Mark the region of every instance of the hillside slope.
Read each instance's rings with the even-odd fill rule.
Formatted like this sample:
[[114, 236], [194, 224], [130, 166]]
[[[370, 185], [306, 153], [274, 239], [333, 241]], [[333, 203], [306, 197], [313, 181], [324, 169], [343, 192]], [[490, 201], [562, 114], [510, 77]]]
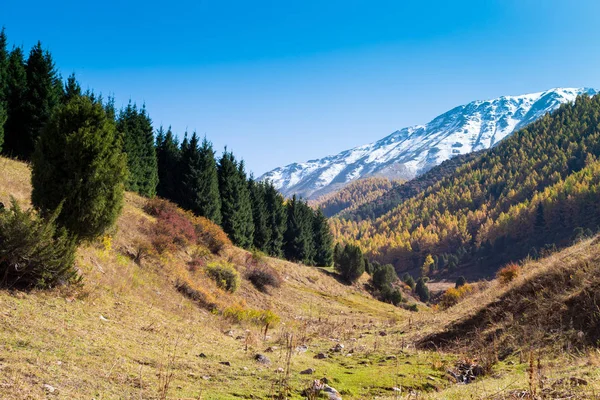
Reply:
[[414, 197], [409, 198], [385, 214], [374, 220], [353, 221], [340, 219], [333, 219], [333, 229], [339, 240], [359, 243], [371, 257], [384, 262], [391, 262], [399, 269], [420, 268], [428, 255], [432, 255], [435, 262], [431, 271], [453, 272], [464, 266], [481, 275], [493, 275], [500, 265], [529, 256], [538, 257], [550, 248], [567, 246], [577, 237], [588, 236], [600, 227], [600, 211], [598, 207], [600, 139], [599, 123], [600, 97], [581, 96], [574, 104], [565, 105], [510, 137], [492, 149], [484, 152]]
[[[526, 365], [513, 355], [494, 366], [494, 374], [480, 378], [475, 385], [459, 385], [447, 376], [463, 355], [414, 349], [413, 341], [444, 330], [446, 323], [477, 308], [457, 306], [447, 312], [435, 312], [421, 305], [419, 313], [411, 313], [374, 300], [363, 288], [364, 278], [355, 286], [341, 285], [329, 271], [267, 258], [263, 260], [283, 278], [283, 285], [266, 293], [258, 291], [243, 277], [239, 291], [232, 295], [220, 289], [199, 269], [190, 268], [189, 260], [202, 249], [191, 246], [160, 255], [150, 253], [138, 264], [132, 258], [132, 252], [147, 239], [155, 219], [144, 211], [145, 199], [127, 193], [125, 207], [111, 238], [79, 248], [77, 263], [83, 277], [82, 284], [45, 291], [24, 292], [0, 290], [0, 398], [10, 400], [33, 399], [222, 399], [279, 398], [279, 393], [289, 393], [289, 398], [304, 399], [303, 391], [316, 378], [325, 378], [345, 399], [395, 399], [399, 398], [446, 399], [482, 398], [511, 399], [514, 390], [527, 391]], [[554, 368], [545, 370], [548, 382], [569, 382], [569, 377], [585, 378], [589, 384], [564, 387], [570, 399], [588, 399], [599, 390], [600, 376], [591, 356], [561, 358]], [[11, 195], [23, 204], [27, 204], [30, 192], [28, 167], [24, 164], [0, 157], [0, 202], [7, 203]], [[242, 275], [257, 260], [241, 249], [228, 248], [218, 255], [204, 255], [206, 262], [231, 262]], [[272, 310], [282, 321], [269, 329], [265, 338], [264, 327], [234, 317], [266, 309]], [[182, 279], [213, 300], [218, 307], [211, 312], [175, 288]], [[482, 299], [498, 297], [493, 283], [489, 289], [465, 301], [469, 304], [487, 305]], [[257, 353], [266, 356], [271, 362], [264, 364], [255, 360]], [[314, 369], [313, 374], [301, 374], [308, 368]], [[478, 355], [475, 349], [468, 355]]]
[[339, 188], [352, 181], [369, 176], [383, 176], [393, 179], [412, 179], [451, 157], [493, 147], [503, 139], [564, 104], [574, 101], [577, 96], [585, 93], [592, 95], [596, 93], [595, 89], [583, 88], [555, 88], [543, 92], [514, 96], [507, 96], [485, 101], [476, 101], [456, 107], [437, 117], [428, 123], [402, 129], [376, 142], [347, 150], [335, 155], [302, 163], [295, 163], [275, 169], [263, 175], [260, 180], [270, 180], [286, 197], [295, 194], [308, 198], [316, 198]]

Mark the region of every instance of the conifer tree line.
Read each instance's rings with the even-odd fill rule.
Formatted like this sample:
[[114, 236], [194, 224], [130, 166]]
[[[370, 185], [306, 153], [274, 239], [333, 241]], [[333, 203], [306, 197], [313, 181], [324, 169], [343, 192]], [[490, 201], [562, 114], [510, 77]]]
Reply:
[[[3, 155], [33, 162], [34, 204], [42, 213], [51, 213], [62, 206], [58, 221], [77, 234], [78, 238], [84, 240], [97, 236], [110, 221], [114, 222], [120, 210], [123, 189], [148, 197], [159, 196], [170, 200], [200, 216], [205, 217], [220, 225], [235, 245], [248, 249], [257, 249], [275, 257], [282, 257], [309, 265], [331, 265], [333, 261], [333, 238], [326, 218], [320, 210], [313, 210], [303, 201], [294, 197], [288, 201], [269, 182], [259, 182], [247, 174], [243, 160], [238, 160], [227, 148], [219, 158], [210, 142], [194, 133], [188, 138], [187, 133], [180, 144], [172, 128], [154, 130], [146, 106], [131, 102], [118, 111], [113, 98], [104, 99], [89, 90], [84, 91], [73, 74], [64, 82], [56, 68], [51, 54], [38, 42], [27, 55], [21, 47], [9, 48], [6, 34], [3, 28], [0, 34], [0, 150]], [[114, 177], [99, 177], [86, 170], [73, 170], [79, 157], [87, 155], [101, 164], [94, 171], [112, 172]], [[78, 195], [94, 197], [102, 192], [106, 199], [88, 207], [63, 198], [65, 187]], [[61, 180], [61, 167], [74, 173], [57, 189], [44, 183]], [[81, 207], [82, 211], [69, 218], [70, 207]], [[98, 184], [85, 187], [76, 185], [78, 180]], [[106, 190], [112, 180], [116, 188]], [[79, 154], [64, 154], [68, 151]]]

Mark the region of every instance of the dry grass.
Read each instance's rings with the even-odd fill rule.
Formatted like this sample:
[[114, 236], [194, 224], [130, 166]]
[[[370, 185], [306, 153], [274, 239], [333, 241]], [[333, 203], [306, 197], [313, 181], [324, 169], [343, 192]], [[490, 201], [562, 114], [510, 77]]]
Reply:
[[[135, 263], [136, 246], [149, 240], [146, 232], [155, 219], [143, 211], [146, 199], [127, 193], [123, 212], [111, 237], [79, 249], [77, 264], [84, 278], [83, 284], [48, 292], [14, 293], [0, 291], [0, 398], [10, 400], [23, 399], [210, 399], [267, 398], [274, 387], [290, 392], [292, 398], [299, 398], [312, 379], [327, 377], [346, 399], [390, 399], [427, 398], [448, 399], [511, 398], [510, 390], [528, 390], [527, 363], [514, 357], [495, 366], [492, 375], [472, 385], [455, 385], [446, 380], [446, 371], [461, 354], [415, 350], [413, 342], [426, 334], [439, 331], [452, 322], [469, 316], [535, 276], [578, 260], [595, 245], [585, 242], [541, 262], [529, 264], [515, 281], [502, 287], [494, 282], [444, 313], [425, 309], [415, 314], [374, 300], [364, 289], [365, 278], [354, 286], [341, 285], [325, 271], [267, 258], [266, 262], [282, 279], [282, 285], [263, 294], [244, 278], [236, 294], [227, 293], [216, 287], [200, 268], [191, 271], [188, 264], [194, 255], [205, 252], [193, 246], [171, 253], [157, 254], [150, 251], [142, 263]], [[589, 381], [584, 393], [598, 392], [598, 352], [589, 351], [586, 355], [574, 358], [566, 354], [546, 354], [544, 374], [555, 381], [575, 376]], [[29, 204], [29, 170], [25, 164], [0, 158], [0, 201], [6, 201], [11, 194], [24, 204]], [[243, 322], [238, 324], [220, 316], [218, 311], [229, 307], [239, 307], [258, 310], [272, 310], [282, 321], [264, 337], [259, 326]], [[249, 253], [236, 248], [228, 248], [219, 255], [205, 255], [208, 261], [224, 261], [233, 264], [243, 277], [251, 267]], [[175, 286], [183, 281], [215, 303], [216, 314], [206, 310], [203, 305], [179, 292]], [[254, 359], [255, 353], [262, 353], [270, 346], [271, 365], [258, 364]], [[317, 371], [315, 376], [299, 375], [300, 371], [310, 367]], [[343, 352], [329, 352], [338, 342], [346, 346]], [[322, 360], [313, 358], [320, 351], [330, 356]], [[296, 351], [296, 346], [307, 345], [308, 351]], [[45, 385], [50, 385], [56, 390], [52, 394]], [[292, 334], [295, 346], [288, 345]], [[283, 376], [274, 371], [283, 367]], [[402, 392], [392, 392], [393, 387], [401, 388]]]

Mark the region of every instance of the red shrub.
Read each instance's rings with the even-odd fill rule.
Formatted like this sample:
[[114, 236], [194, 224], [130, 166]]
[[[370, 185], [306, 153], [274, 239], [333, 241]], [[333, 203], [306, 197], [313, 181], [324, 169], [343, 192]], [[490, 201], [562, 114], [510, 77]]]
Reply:
[[518, 276], [520, 275], [521, 269], [518, 264], [511, 263], [506, 266], [500, 270], [499, 270], [497, 274], [497, 278], [501, 284], [506, 284], [514, 280]]
[[197, 237], [199, 243], [205, 245], [213, 254], [217, 254], [222, 251], [226, 247], [231, 246], [231, 242], [223, 230], [217, 225], [208, 219], [203, 217], [197, 217], [195, 220], [195, 228]]

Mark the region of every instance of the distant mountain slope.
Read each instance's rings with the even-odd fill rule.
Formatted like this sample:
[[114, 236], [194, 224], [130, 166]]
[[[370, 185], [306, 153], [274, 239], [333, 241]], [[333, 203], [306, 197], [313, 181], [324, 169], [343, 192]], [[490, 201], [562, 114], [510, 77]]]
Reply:
[[440, 180], [375, 220], [347, 220], [336, 218], [332, 220], [333, 231], [341, 241], [359, 244], [369, 256], [383, 262], [391, 262], [400, 270], [421, 267], [428, 255], [432, 255], [435, 262], [430, 269], [453, 271], [461, 266], [470, 267], [493, 274], [497, 268], [507, 262], [521, 259], [529, 255], [535, 257], [550, 248], [568, 245], [573, 239], [590, 234], [600, 227], [600, 96], [581, 96], [574, 104], [564, 105], [555, 112], [545, 116], [473, 160], [458, 167], [454, 173]]
[[321, 208], [325, 216], [330, 217], [342, 212], [349, 212], [355, 210], [365, 204], [371, 204], [387, 193], [391, 190], [402, 186], [402, 182], [398, 181], [392, 181], [386, 178], [380, 177], [369, 177], [352, 182], [342, 189], [334, 193], [331, 193], [309, 203], [311, 206]]
[[515, 131], [535, 121], [545, 114], [556, 109], [562, 104], [573, 101], [577, 95], [585, 93], [592, 95], [597, 93], [594, 89], [584, 88], [556, 88], [542, 92], [517, 96], [506, 96], [486, 101], [475, 101], [455, 108], [437, 117], [427, 124], [404, 128], [376, 142], [358, 147], [327, 157], [302, 163], [295, 163], [275, 169], [263, 175], [260, 180], [270, 179], [286, 197], [294, 194], [313, 199], [339, 188], [351, 181], [369, 176], [383, 176], [395, 179], [412, 179], [453, 156], [489, 148]]

